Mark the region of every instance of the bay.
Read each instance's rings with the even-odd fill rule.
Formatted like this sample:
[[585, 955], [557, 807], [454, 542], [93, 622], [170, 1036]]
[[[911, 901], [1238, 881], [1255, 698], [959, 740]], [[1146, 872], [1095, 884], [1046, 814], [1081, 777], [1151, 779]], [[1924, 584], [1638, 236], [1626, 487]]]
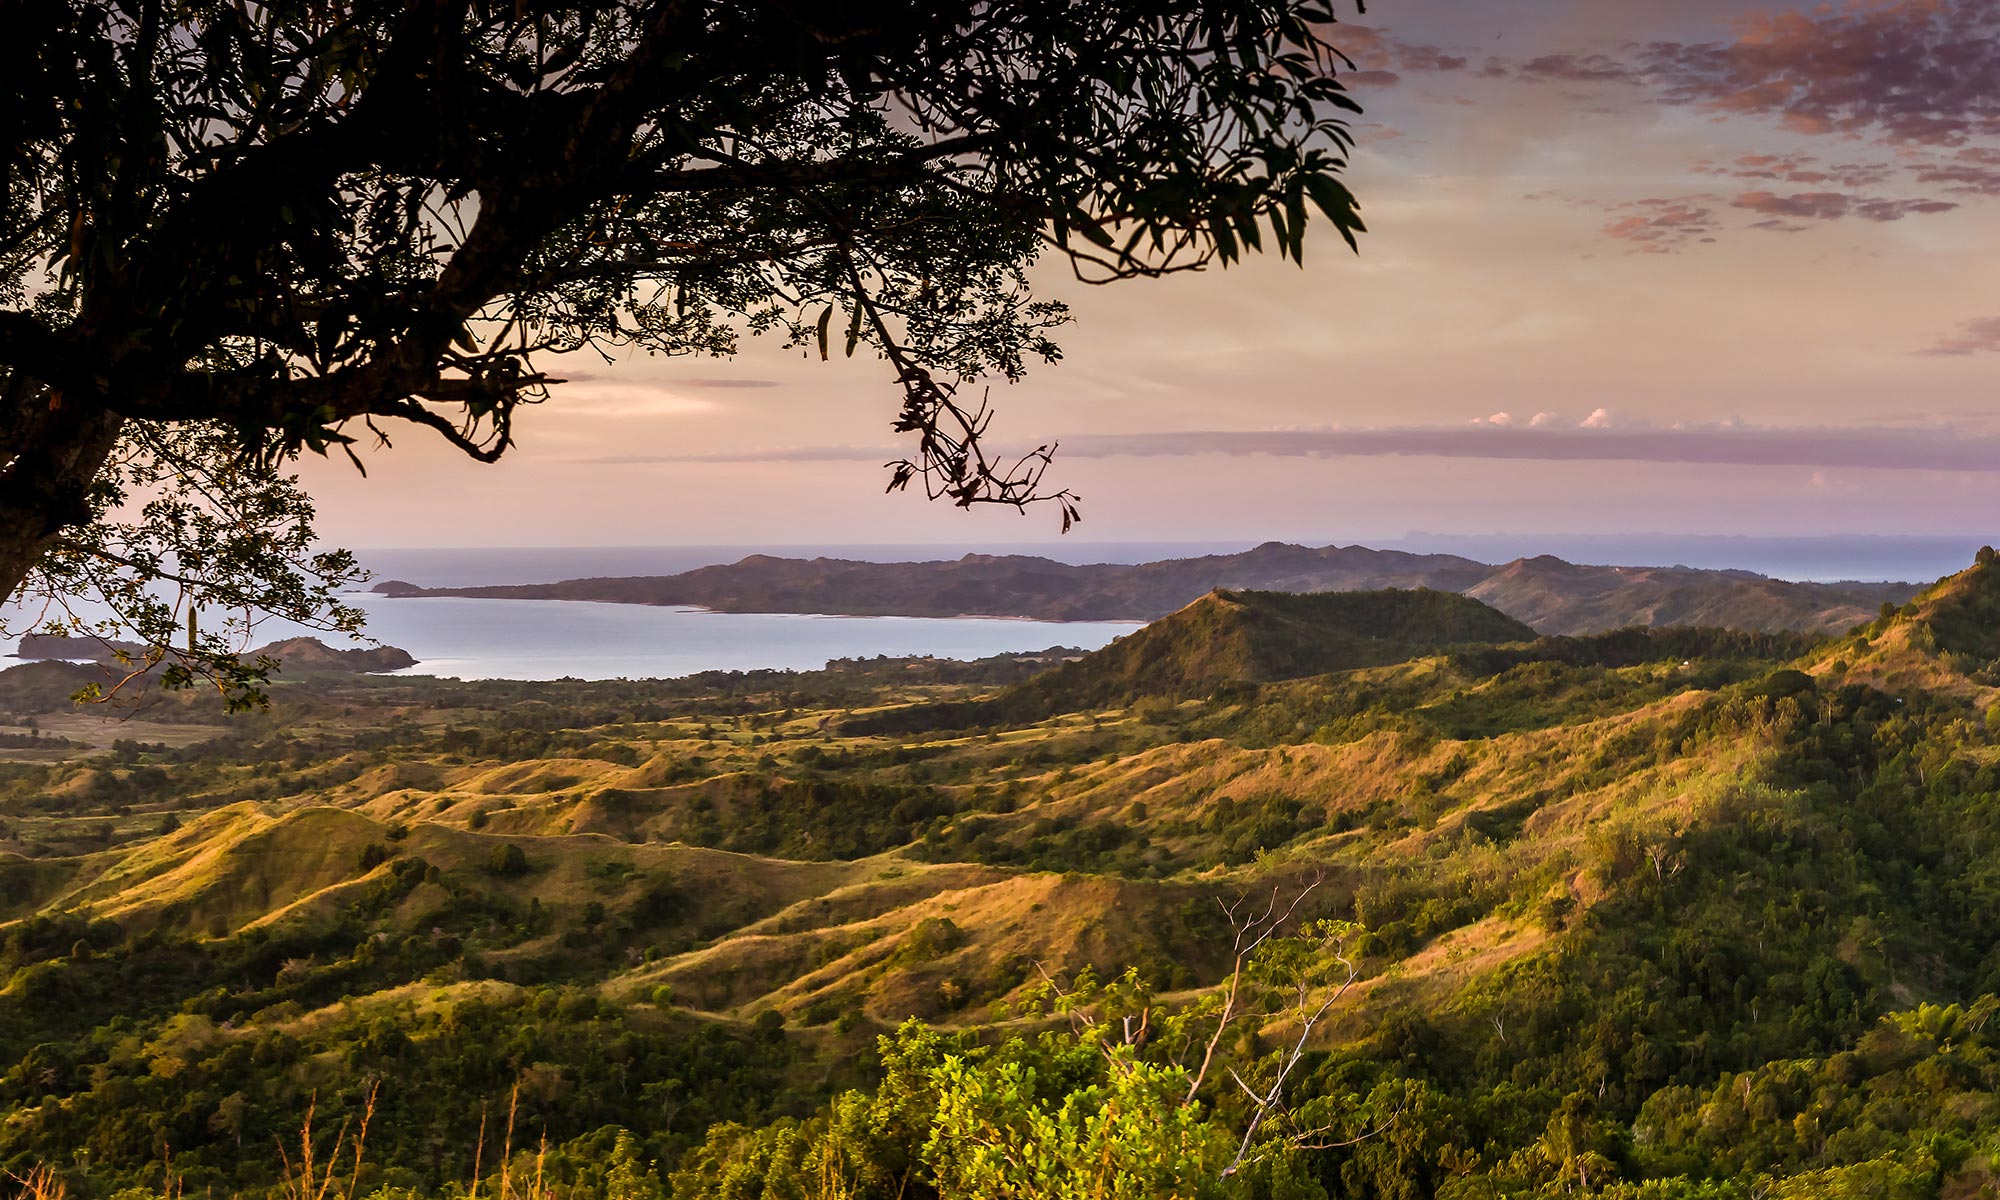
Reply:
[[709, 670], [819, 669], [835, 658], [926, 656], [968, 660], [1006, 652], [1027, 652], [1059, 647], [1095, 649], [1140, 626], [1129, 622], [1051, 622], [989, 618], [858, 617], [710, 612], [698, 609], [580, 602], [442, 597], [401, 598], [367, 595], [346, 597], [368, 612], [368, 634], [382, 643], [404, 648], [421, 661], [401, 674], [526, 680], [676, 677]]

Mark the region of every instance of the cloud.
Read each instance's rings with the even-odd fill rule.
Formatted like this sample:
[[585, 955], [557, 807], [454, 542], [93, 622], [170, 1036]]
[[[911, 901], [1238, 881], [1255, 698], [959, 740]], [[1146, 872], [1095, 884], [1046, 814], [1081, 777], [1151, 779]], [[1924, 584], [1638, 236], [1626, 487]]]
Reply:
[[[749, 377], [711, 377], [660, 381], [658, 386], [665, 389], [683, 388], [706, 389], [760, 389], [782, 387], [782, 381]], [[629, 375], [621, 372], [556, 364], [550, 368], [550, 373], [568, 384], [587, 384], [608, 383], [620, 388], [636, 386]]]
[[554, 390], [566, 412], [582, 416], [619, 418], [685, 415], [713, 411], [717, 406], [715, 401], [685, 395], [650, 383], [600, 381], [594, 380], [565, 383]]
[[1957, 333], [1943, 337], [1931, 347], [1919, 353], [1930, 356], [1966, 356], [1975, 354], [2000, 352], [2000, 317], [1988, 317], [1965, 322]]
[[[1712, 242], [1725, 225], [1717, 207], [1743, 211], [1757, 216], [1746, 228], [1795, 234], [1811, 228], [1811, 222], [1837, 221], [1852, 216], [1875, 222], [1893, 222], [1909, 216], [1941, 213], [1961, 207], [1957, 202], [1925, 198], [1883, 198], [1838, 191], [1780, 192], [1756, 188], [1727, 199], [1711, 194], [1653, 198], [1611, 204], [1603, 209], [1611, 219], [1600, 228], [1603, 235], [1649, 253], [1671, 253], [1692, 244]], [[1734, 169], [1712, 169], [1707, 173], [1734, 174]], [[1747, 156], [1775, 160], [1780, 156]]]
[[1641, 81], [1643, 74], [1638, 68], [1601, 53], [1556, 53], [1536, 57], [1519, 64], [1514, 73], [1532, 80], [1574, 83], [1632, 83]]
[[1449, 53], [1437, 46], [1402, 41], [1375, 27], [1343, 24], [1336, 39], [1341, 50], [1354, 65], [1355, 69], [1341, 75], [1342, 82], [1363, 86], [1393, 86], [1401, 82], [1403, 73], [1449, 73], [1463, 70], [1469, 66], [1469, 58]]
[[1822, 192], [1781, 195], [1766, 191], [1745, 192], [1732, 201], [1732, 206], [1772, 217], [1815, 220], [1833, 220], [1846, 216], [1853, 207], [1854, 198], [1842, 193]]
[[1894, 200], [1874, 199], [1857, 202], [1855, 213], [1865, 219], [1880, 222], [1896, 221], [1912, 214], [1931, 215], [1951, 211], [1959, 207], [1958, 203], [1926, 199], [1912, 199]]
[[1398, 60], [1406, 70], [1445, 73], [1454, 72], [1466, 69], [1469, 64], [1469, 58], [1443, 53], [1432, 47], [1404, 46]]
[[2000, 7], [1987, 0], [1894, 0], [1749, 15], [1737, 23], [1735, 40], [1719, 43], [1655, 43], [1642, 53], [1640, 66], [1670, 102], [1694, 105], [1724, 113], [1768, 116], [1795, 131], [1811, 134], [1843, 134], [1918, 145], [1958, 145], [1973, 137], [2000, 133]]
[[[1079, 436], [1060, 443], [1060, 458], [1179, 457], [1203, 455], [1301, 457], [1406, 456], [1527, 461], [1615, 461], [1757, 467], [2000, 472], [2000, 437], [1949, 427], [1906, 428], [1709, 426], [1686, 428], [1617, 428], [1608, 410], [1598, 409], [1580, 425], [1496, 425], [1484, 421], [1466, 425], [1284, 431], [1200, 431]], [[804, 447], [714, 455], [625, 457], [590, 461], [616, 464], [794, 462], [881, 462], [896, 456], [894, 452], [853, 447]], [[2000, 349], [2000, 319], [1993, 322], [1994, 349]]]
[[1781, 195], [1767, 191], [1745, 192], [1732, 201], [1733, 206], [1782, 220], [1759, 222], [1755, 227], [1797, 231], [1806, 227], [1785, 223], [1800, 220], [1838, 220], [1851, 214], [1876, 222], [1898, 221], [1911, 214], [1932, 214], [1950, 211], [1960, 206], [1954, 202], [1925, 199], [1891, 199], [1863, 197], [1840, 192], [1818, 192]]
[[1643, 199], [1613, 206], [1614, 218], [1601, 229], [1606, 236], [1629, 243], [1636, 249], [1652, 253], [1667, 253], [1693, 242], [1713, 240], [1712, 236], [1719, 228], [1710, 197], [1692, 197]]
[[1728, 162], [1698, 161], [1691, 169], [1696, 174], [1722, 176], [1747, 181], [1789, 183], [1808, 186], [1834, 184], [1847, 189], [1859, 189], [1879, 186], [1895, 177], [1896, 170], [1886, 164], [1851, 162], [1827, 164], [1814, 155], [1802, 153], [1741, 154]]
[[[2000, 4], [1992, 0], [1850, 0], [1799, 11], [1770, 9], [1741, 17], [1717, 40], [1631, 44], [1611, 55], [1570, 51], [1489, 63], [1484, 73], [1546, 84], [1613, 83], [1645, 89], [1659, 102], [1702, 110], [1723, 119], [1762, 118], [1794, 133], [1852, 147], [1831, 160], [1806, 151], [1749, 153], [1694, 162], [1690, 171], [1754, 185], [1722, 206], [1754, 214], [1748, 228], [1789, 233], [1849, 217], [1880, 223], [1953, 211], [1965, 195], [2000, 195], [2000, 98]], [[1714, 237], [1720, 230], [1713, 207], [1696, 198], [1667, 198], [1608, 205], [1604, 234], [1640, 250], [1663, 254]]]
[[1990, 195], [2000, 194], [2000, 149], [1985, 147], [1963, 147], [1948, 157], [1935, 155], [1918, 159], [1912, 173], [1917, 182], [1941, 187], [1944, 191], [1959, 194]]

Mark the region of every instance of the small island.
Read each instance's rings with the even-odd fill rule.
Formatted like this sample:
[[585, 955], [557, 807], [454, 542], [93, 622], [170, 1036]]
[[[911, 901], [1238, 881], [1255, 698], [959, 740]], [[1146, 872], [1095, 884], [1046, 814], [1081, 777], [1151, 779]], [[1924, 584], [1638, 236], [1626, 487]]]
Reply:
[[[348, 674], [372, 674], [398, 671], [417, 665], [419, 660], [407, 651], [390, 645], [337, 649], [314, 637], [306, 636], [278, 640], [246, 652], [242, 657], [249, 662], [266, 657], [277, 662], [279, 671], [294, 675], [335, 673]], [[23, 635], [14, 657], [24, 660], [59, 660], [108, 664], [144, 660], [146, 646], [119, 640], [44, 634]]]

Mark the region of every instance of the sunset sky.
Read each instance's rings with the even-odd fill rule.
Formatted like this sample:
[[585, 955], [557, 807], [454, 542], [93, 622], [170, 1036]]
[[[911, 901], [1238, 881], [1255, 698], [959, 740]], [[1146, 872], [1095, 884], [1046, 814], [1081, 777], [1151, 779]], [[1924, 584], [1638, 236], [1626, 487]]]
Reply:
[[[1989, 0], [1927, 0], [1789, 8], [1720, 0], [1378, 0], [1344, 35], [1366, 114], [1351, 180], [1371, 230], [1354, 256], [1322, 225], [1303, 269], [1271, 259], [1220, 272], [1092, 289], [1045, 269], [1043, 292], [1075, 307], [1063, 363], [994, 389], [1000, 438], [1015, 446], [1062, 440], [1052, 477], [1084, 497], [1084, 540], [1360, 540], [1424, 530], [1476, 533], [1985, 533], [2000, 499], [2000, 6]], [[498, 467], [460, 461], [413, 430], [369, 462], [369, 479], [327, 462], [306, 465], [329, 537], [355, 546], [943, 542], [979, 547], [1055, 538], [1055, 513], [961, 512], [882, 492], [897, 390], [879, 361], [819, 362], [753, 339], [735, 361], [642, 359], [587, 370], [520, 423], [520, 447]]]

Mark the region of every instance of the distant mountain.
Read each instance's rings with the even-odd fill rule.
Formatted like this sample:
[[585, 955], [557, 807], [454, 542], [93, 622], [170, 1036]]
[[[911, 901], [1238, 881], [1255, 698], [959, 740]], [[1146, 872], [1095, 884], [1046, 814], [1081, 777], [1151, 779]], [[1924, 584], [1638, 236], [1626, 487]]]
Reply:
[[1664, 567], [1583, 566], [1544, 555], [1505, 564], [1465, 592], [1550, 634], [1584, 634], [1631, 626], [1688, 626], [1732, 628], [1756, 631], [1843, 631], [1874, 616], [1883, 600], [1901, 601], [1917, 590], [1910, 584], [1808, 584], [1773, 579], [1746, 571]]
[[1880, 603], [1907, 601], [1918, 588], [1904, 583], [1795, 583], [1740, 571], [1576, 565], [1546, 556], [1496, 566], [1453, 555], [1382, 551], [1359, 546], [1315, 548], [1272, 542], [1241, 553], [1144, 563], [1071, 565], [1040, 557], [971, 555], [952, 561], [880, 563], [825, 558], [795, 559], [759, 555], [669, 576], [579, 579], [547, 584], [426, 589], [395, 580], [374, 589], [391, 596], [459, 596], [697, 606], [720, 611], [922, 616], [986, 615], [1058, 620], [1156, 620], [1217, 589], [1295, 592], [1332, 592], [1423, 587], [1473, 596], [1549, 635], [1593, 633], [1633, 625], [1700, 624], [1763, 631], [1837, 631], [1873, 618]]
[[139, 659], [145, 652], [145, 647], [139, 644], [123, 641], [61, 635], [30, 633], [21, 637], [15, 656], [25, 660], [42, 660], [97, 661], [111, 658], [120, 653]]
[[1151, 620], [1175, 611], [1217, 587], [1289, 591], [1325, 591], [1391, 587], [1431, 587], [1459, 591], [1489, 574], [1491, 567], [1451, 555], [1423, 555], [1355, 547], [1310, 548], [1272, 542], [1243, 553], [1137, 564], [1069, 564], [1034, 556], [969, 554], [955, 561], [884, 563], [822, 558], [808, 560], [752, 555], [732, 564], [706, 567], [674, 575], [570, 580], [553, 584], [424, 589], [396, 581], [374, 589], [387, 595], [444, 595], [531, 599], [566, 599], [659, 605], [690, 605], [731, 612], [803, 612], [854, 615], [946, 616], [969, 615], [1030, 617], [1049, 620]]

